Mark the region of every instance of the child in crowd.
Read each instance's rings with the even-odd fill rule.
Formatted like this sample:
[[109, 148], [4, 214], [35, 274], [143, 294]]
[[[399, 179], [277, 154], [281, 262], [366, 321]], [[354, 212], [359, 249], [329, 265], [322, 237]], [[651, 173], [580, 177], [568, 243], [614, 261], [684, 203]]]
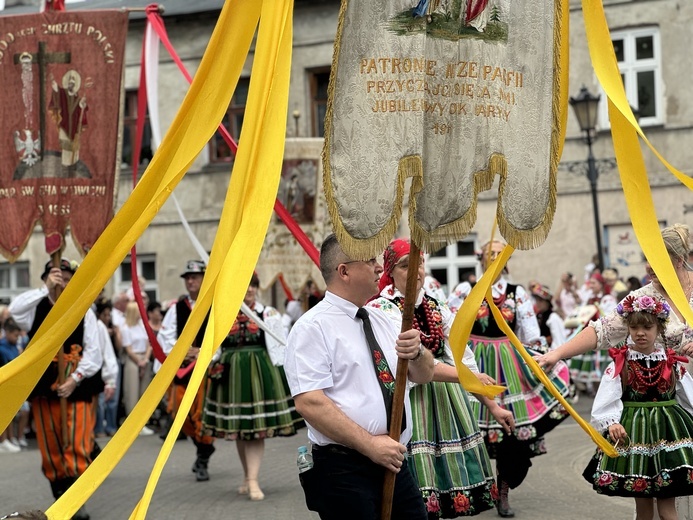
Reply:
[[687, 358], [676, 355], [672, 349], [663, 344], [662, 333], [670, 312], [668, 303], [645, 296], [630, 296], [617, 306], [617, 312], [627, 321], [629, 336], [625, 343], [608, 350], [613, 360], [606, 369], [592, 408], [592, 422], [600, 430], [608, 433], [620, 456], [611, 459], [598, 450], [583, 473], [584, 478], [590, 482], [597, 493], [635, 498], [637, 520], [651, 520], [654, 514], [655, 500], [661, 520], [677, 520], [675, 497], [693, 494], [693, 395], [693, 380], [684, 367]]
[[[21, 451], [21, 448], [26, 448], [28, 445], [25, 434], [29, 424], [30, 414], [30, 407], [28, 402], [24, 402], [15, 419], [0, 436], [0, 453], [4, 452], [9, 453]], [[7, 364], [19, 356], [23, 349], [21, 340], [22, 332], [18, 324], [11, 318], [7, 318], [4, 323], [3, 328], [4, 334], [0, 341], [0, 366]], [[14, 433], [15, 422], [17, 429], [17, 434]]]

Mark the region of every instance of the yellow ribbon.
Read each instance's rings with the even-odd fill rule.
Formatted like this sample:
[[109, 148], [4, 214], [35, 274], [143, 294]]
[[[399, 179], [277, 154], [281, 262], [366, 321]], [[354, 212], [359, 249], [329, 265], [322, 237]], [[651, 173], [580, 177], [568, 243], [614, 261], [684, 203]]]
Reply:
[[465, 300], [453, 324], [453, 330], [457, 325], [457, 333], [462, 334], [461, 338], [468, 338], [476, 315], [476, 310], [480, 307], [484, 294], [496, 322], [509, 339], [524, 361], [541, 382], [592, 439], [608, 456], [614, 457], [618, 455], [615, 449], [588, 423], [573, 409], [552, 383], [548, 377], [535, 361], [527, 352], [508, 325], [493, 301], [491, 293], [491, 285], [500, 275], [503, 269], [514, 250], [512, 246], [506, 245], [502, 252], [490, 266]]
[[47, 512], [49, 518], [70, 518], [112, 470], [135, 439], [166, 390], [213, 301], [212, 311], [203, 347], [180, 411], [153, 471], [144, 496], [133, 514], [134, 518], [144, 518], [153, 490], [214, 349], [222, 340], [236, 314], [260, 252], [278, 185], [284, 146], [285, 118], [276, 116], [287, 113], [291, 44], [292, 1], [262, 2], [255, 0], [229, 0], [222, 10], [218, 23], [191, 87], [172, 125], [139, 184], [94, 246], [33, 339], [31, 348], [14, 362], [0, 369], [0, 391], [4, 404], [0, 412], [0, 427], [4, 429], [47, 367], [61, 343], [72, 331], [137, 239], [146, 228], [214, 132], [225, 112], [243, 67], [258, 21], [262, 17], [254, 55], [253, 80], [249, 94], [248, 113], [254, 116], [246, 119], [227, 199], [200, 296], [178, 342], [140, 401], [116, 435], [83, 476]]
[[628, 209], [635, 234], [646, 257], [666, 291], [687, 322], [693, 324], [693, 310], [686, 298], [663, 242], [640, 145], [638, 139], [638, 134], [669, 171], [673, 174], [686, 186], [693, 190], [693, 179], [676, 169], [665, 160], [648, 140], [634, 117], [627, 99], [620, 74], [602, 4], [600, 0], [583, 0], [582, 3], [589, 50], [596, 75], [608, 98], [612, 137], [620, 176]]

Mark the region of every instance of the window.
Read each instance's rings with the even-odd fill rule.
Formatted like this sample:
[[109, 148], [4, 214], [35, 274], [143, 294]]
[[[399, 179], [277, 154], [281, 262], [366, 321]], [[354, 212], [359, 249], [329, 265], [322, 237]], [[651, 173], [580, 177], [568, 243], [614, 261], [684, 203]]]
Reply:
[[0, 263], [0, 303], [9, 303], [13, 297], [31, 288], [30, 279], [29, 266], [29, 262], [16, 262], [12, 264], [8, 263]]
[[460, 283], [465, 280], [469, 274], [477, 274], [478, 265], [479, 265], [475, 252], [476, 248], [476, 236], [470, 235], [463, 240], [444, 247], [437, 251], [430, 254], [426, 260], [426, 269], [433, 277], [437, 279], [446, 295]]
[[330, 68], [322, 68], [309, 71], [309, 81], [311, 105], [311, 137], [324, 137], [324, 123], [327, 106], [328, 93], [328, 88], [330, 72]]
[[[133, 146], [136, 137], [138, 105], [138, 89], [132, 89], [125, 92], [125, 102], [123, 118], [123, 127], [122, 162], [124, 166], [130, 167], [132, 162]], [[139, 166], [147, 165], [153, 156], [151, 141], [151, 129], [148, 112], [145, 116], [144, 128], [140, 155]]]
[[[250, 78], [240, 78], [226, 113], [222, 119], [222, 123], [237, 144], [239, 140], [247, 102]], [[210, 162], [214, 163], [225, 162], [233, 162], [234, 154], [219, 132], [217, 131], [210, 141]]]
[[[137, 254], [137, 271], [140, 277], [140, 282], [141, 288], [149, 297], [150, 301], [158, 300], [158, 289], [156, 263], [156, 257], [152, 254]], [[131, 263], [129, 255], [124, 260], [114, 275], [115, 287], [115, 293], [119, 293], [132, 288]], [[144, 283], [141, 282], [143, 277]]]
[[[641, 126], [664, 124], [661, 70], [661, 48], [658, 28], [651, 27], [620, 31], [615, 31], [611, 33], [614, 50], [624, 84], [627, 97], [631, 106], [638, 110], [640, 118], [639, 122]], [[603, 101], [600, 105], [600, 126], [608, 129], [608, 104], [604, 95]]]

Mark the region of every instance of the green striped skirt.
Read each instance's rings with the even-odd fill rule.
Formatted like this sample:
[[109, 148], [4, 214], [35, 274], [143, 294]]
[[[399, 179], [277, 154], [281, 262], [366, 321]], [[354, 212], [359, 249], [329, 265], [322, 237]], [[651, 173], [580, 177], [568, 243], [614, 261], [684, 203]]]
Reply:
[[413, 387], [410, 392], [413, 426], [413, 432], [409, 447], [409, 466], [420, 488], [430, 519], [475, 515], [494, 507], [498, 496], [490, 461], [485, 448], [484, 441], [472, 412], [467, 394], [458, 383], [431, 382]]
[[639, 402], [625, 401], [620, 423], [626, 431], [630, 441], [616, 448], [620, 455], [615, 458], [607, 457], [598, 449], [583, 473], [583, 477], [592, 484], [595, 491], [603, 495], [642, 498], [668, 498], [693, 494], [693, 417], [674, 400], [651, 402]]
[[265, 348], [261, 346], [230, 347], [223, 350], [219, 361], [210, 368], [210, 379], [205, 400], [202, 418], [203, 429], [207, 435], [234, 440], [250, 440], [278, 436], [290, 436], [306, 425], [301, 417], [296, 411], [283, 368], [274, 366]]
[[[540, 381], [523, 360], [507, 338], [488, 338], [471, 335], [467, 346], [474, 351], [476, 361], [480, 371], [494, 378], [499, 385], [507, 386], [507, 390], [495, 399], [502, 407], [513, 412], [516, 426], [515, 435], [519, 441], [528, 443], [534, 456], [545, 453], [543, 435], [561, 423], [568, 415], [565, 409]], [[471, 399], [472, 409], [482, 432], [486, 437], [487, 449], [490, 456], [495, 459], [498, 443], [503, 441], [505, 433], [486, 407], [482, 406], [476, 399]], [[563, 397], [568, 397], [571, 390], [569, 371], [565, 362], [559, 361], [547, 375]], [[535, 351], [525, 348], [529, 354], [533, 355]]]

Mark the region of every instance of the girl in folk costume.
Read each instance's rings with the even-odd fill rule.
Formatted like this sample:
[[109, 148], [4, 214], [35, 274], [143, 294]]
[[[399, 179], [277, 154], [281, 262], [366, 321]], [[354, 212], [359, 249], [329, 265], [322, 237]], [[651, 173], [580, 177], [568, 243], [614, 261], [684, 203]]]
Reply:
[[[596, 386], [601, 379], [603, 370], [606, 365], [606, 361], [602, 353], [597, 350], [588, 352], [573, 358], [570, 363], [571, 378], [581, 388], [585, 388], [588, 394], [594, 395]], [[617, 303], [614, 296], [608, 293], [602, 275], [598, 273], [593, 273], [586, 284], [588, 289], [585, 294], [585, 305], [594, 305], [597, 310], [589, 320], [597, 320], [602, 316], [607, 315], [615, 309]]]
[[613, 440], [619, 453], [617, 458], [608, 458], [599, 449], [582, 474], [598, 493], [613, 496], [635, 497], [637, 520], [653, 519], [655, 499], [661, 520], [677, 519], [674, 497], [693, 494], [693, 414], [693, 380], [684, 367], [687, 358], [678, 355], [663, 343], [665, 325], [669, 317], [670, 307], [666, 302], [646, 295], [637, 296], [629, 295], [618, 305], [617, 312], [627, 323], [629, 335], [625, 343], [608, 350], [613, 360], [607, 368], [593, 405], [591, 422]]
[[[492, 508], [498, 499], [498, 492], [489, 458], [466, 392], [460, 385], [448, 339], [454, 317], [446, 304], [426, 294], [423, 287], [425, 275], [422, 257], [419, 266], [417, 284], [418, 291], [414, 314], [413, 327], [420, 331], [422, 344], [433, 353], [435, 362], [433, 382], [413, 387], [410, 392], [413, 423], [413, 433], [409, 448], [409, 466], [417, 481], [430, 519], [475, 515]], [[384, 253], [384, 271], [379, 281], [380, 295], [367, 305], [384, 310], [400, 328], [409, 262], [410, 245], [408, 240], [396, 239], [391, 242]], [[513, 426], [512, 414], [490, 399], [479, 396], [498, 422], [509, 432]], [[490, 377], [479, 372], [472, 353], [467, 349], [463, 362], [485, 383], [494, 383]]]
[[541, 334], [545, 339], [548, 347], [552, 349], [558, 347], [566, 341], [566, 330], [563, 321], [558, 314], [553, 310], [552, 297], [547, 286], [536, 283], [530, 286], [530, 291], [534, 300], [534, 307]]
[[[474, 412], [485, 439], [489, 455], [496, 460], [500, 496], [499, 513], [502, 517], [515, 516], [508, 503], [508, 490], [521, 485], [531, 465], [530, 458], [546, 452], [543, 436], [567, 417], [567, 413], [526, 365], [494, 318], [485, 300], [478, 310], [467, 347], [473, 351], [480, 370], [487, 373], [508, 390], [498, 398], [501, 406], [513, 413], [516, 426], [514, 434], [507, 435], [493, 417], [476, 401], [472, 401]], [[530, 298], [521, 286], [509, 283], [501, 274], [494, 282], [491, 289], [493, 300], [509, 326], [524, 345], [540, 345], [542, 338]], [[562, 396], [569, 396], [569, 372], [566, 363], [557, 363], [548, 375]], [[506, 244], [494, 240], [482, 246], [481, 262], [485, 271], [502, 251]], [[463, 281], [450, 295], [448, 303], [454, 312], [458, 310], [471, 291], [471, 286]]]
[[[210, 378], [202, 416], [202, 427], [206, 434], [235, 441], [245, 476], [244, 482], [238, 489], [238, 493], [248, 495], [251, 500], [261, 500], [265, 497], [258, 483], [258, 477], [264, 451], [264, 439], [277, 436], [291, 436], [305, 424], [295, 409], [283, 369], [284, 345], [265, 332], [244, 314], [240, 312], [220, 350], [220, 356], [210, 369]], [[260, 280], [253, 274], [244, 301], [277, 337], [284, 338], [280, 312], [271, 307], [266, 307], [255, 300]]]

